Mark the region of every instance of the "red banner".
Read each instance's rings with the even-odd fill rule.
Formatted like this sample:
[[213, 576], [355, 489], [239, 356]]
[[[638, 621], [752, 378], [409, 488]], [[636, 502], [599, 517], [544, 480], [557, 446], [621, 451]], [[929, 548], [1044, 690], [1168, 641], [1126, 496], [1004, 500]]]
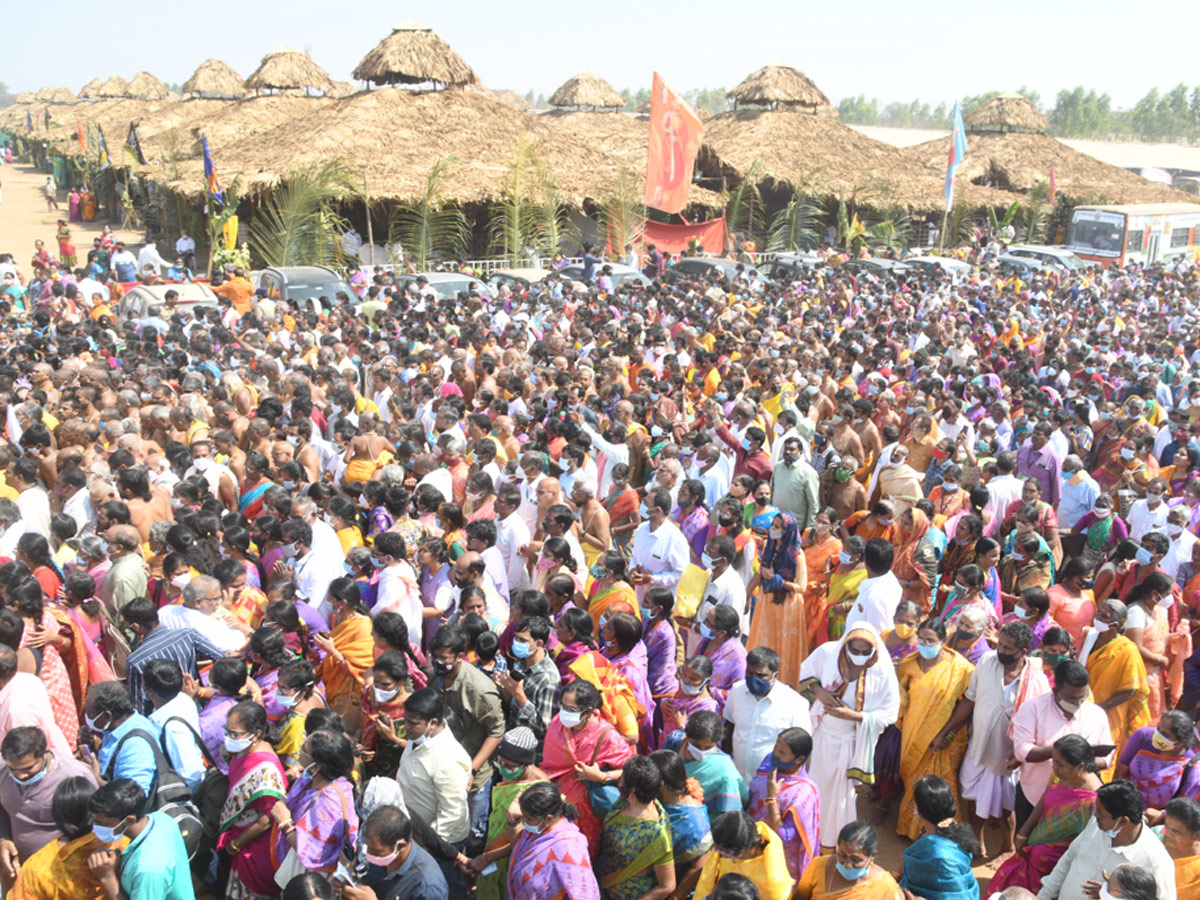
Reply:
[[644, 247], [653, 244], [661, 251], [677, 254], [687, 250], [691, 240], [696, 239], [707, 253], [714, 256], [722, 256], [725, 248], [726, 234], [726, 220], [722, 217], [710, 221], [681, 225], [665, 224], [646, 220], [642, 240]]
[[700, 147], [704, 129], [703, 124], [692, 108], [662, 81], [656, 72], [653, 77], [645, 198], [646, 206], [670, 213], [679, 213], [686, 205], [696, 156]]

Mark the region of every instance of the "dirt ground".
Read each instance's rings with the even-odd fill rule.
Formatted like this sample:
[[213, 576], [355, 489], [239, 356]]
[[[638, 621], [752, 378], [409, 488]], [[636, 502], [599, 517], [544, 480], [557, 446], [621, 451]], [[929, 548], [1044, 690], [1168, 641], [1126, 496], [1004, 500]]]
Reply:
[[[59, 190], [58, 197], [59, 210], [48, 211], [42, 189], [47, 176], [28, 164], [0, 165], [0, 184], [2, 188], [2, 201], [0, 205], [0, 251], [13, 253], [15, 262], [25, 271], [34, 252], [34, 239], [42, 239], [53, 254], [57, 255], [55, 236], [58, 218], [68, 219], [67, 191]], [[102, 234], [104, 220], [90, 223], [80, 222], [70, 224], [80, 263], [85, 260], [93, 238]], [[141, 233], [117, 232], [118, 238], [139, 246], [142, 238]]]

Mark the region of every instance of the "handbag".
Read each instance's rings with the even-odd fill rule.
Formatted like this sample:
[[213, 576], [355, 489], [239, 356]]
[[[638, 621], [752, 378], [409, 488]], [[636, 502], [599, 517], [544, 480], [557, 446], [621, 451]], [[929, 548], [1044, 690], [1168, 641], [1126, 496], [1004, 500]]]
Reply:
[[[214, 844], [219, 835], [220, 815], [230, 788], [228, 774], [222, 773], [201, 737], [187, 721], [180, 717], [172, 717], [163, 723], [163, 740], [165, 741], [166, 726], [173, 722], [179, 722], [191, 733], [208, 766], [201, 784], [194, 792], [192, 799], [198, 811], [203, 828], [204, 839]], [[166, 752], [165, 742], [162, 749]]]
[[172, 769], [157, 740], [148, 732], [142, 729], [133, 729], [120, 739], [114, 751], [105, 775], [105, 781], [112, 781], [114, 769], [122, 747], [131, 737], [139, 737], [149, 744], [155, 759], [156, 773], [151, 792], [144, 811], [148, 813], [158, 811], [166, 813], [178, 826], [190, 860], [195, 856], [200, 845], [203, 829], [196, 806], [192, 803], [192, 793], [184, 779]]
[[[587, 786], [589, 804], [594, 815], [603, 820], [620, 798], [620, 789], [614, 784], [588, 781]], [[595, 746], [590, 764], [595, 764], [600, 746], [608, 733], [615, 730], [609, 726], [597, 741]]]
[[102, 621], [101, 646], [104, 656], [110, 664], [116, 680], [124, 680], [126, 673], [126, 661], [132, 650], [131, 645], [102, 609], [101, 615]]

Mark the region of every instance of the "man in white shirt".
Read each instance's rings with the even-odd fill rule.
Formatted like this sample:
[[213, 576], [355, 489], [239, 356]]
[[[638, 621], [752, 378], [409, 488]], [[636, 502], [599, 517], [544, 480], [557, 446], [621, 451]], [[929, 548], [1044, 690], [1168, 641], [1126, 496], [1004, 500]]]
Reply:
[[293, 517], [301, 520], [308, 524], [312, 532], [312, 539], [311, 547], [323, 557], [330, 559], [337, 557], [340, 566], [345, 556], [335, 530], [319, 516], [319, 508], [316, 503], [306, 496], [302, 496], [293, 501], [291, 511]]
[[9, 466], [6, 473], [6, 484], [18, 492], [17, 504], [22, 518], [29, 530], [49, 538], [50, 532], [51, 512], [49, 498], [45, 490], [38, 485], [38, 460], [30, 456], [15, 459]]
[[726, 535], [717, 535], [710, 539], [705, 549], [707, 558], [703, 560], [709, 571], [709, 580], [705, 596], [697, 609], [694, 619], [697, 627], [706, 620], [709, 610], [714, 606], [721, 604], [730, 605], [739, 614], [741, 634], [747, 634], [749, 627], [749, 615], [745, 583], [731, 564], [737, 553], [733, 539]]
[[146, 243], [140, 250], [137, 257], [137, 270], [139, 274], [144, 272], [149, 268], [156, 274], [161, 275], [165, 269], [169, 267], [171, 263], [160, 255], [155, 243]]
[[780, 733], [788, 728], [802, 728], [811, 735], [810, 702], [777, 678], [781, 662], [779, 653], [767, 647], [757, 647], [747, 654], [745, 680], [737, 682], [730, 690], [723, 712], [724, 717], [733, 727], [726, 732], [726, 741], [735, 765], [748, 784], [753, 779], [764, 759], [771, 752]]
[[445, 724], [445, 713], [442, 700], [437, 690], [426, 688], [415, 692], [405, 701], [404, 716], [408, 745], [401, 759], [397, 780], [404, 785], [405, 802], [410, 811], [424, 820], [441, 839], [460, 845], [469, 837], [470, 825], [467, 791], [472, 779], [472, 759]]
[[292, 551], [292, 578], [297, 590], [297, 596], [304, 600], [328, 622], [331, 611], [327, 598], [330, 582], [344, 573], [344, 556], [339, 545], [335, 553], [315, 547], [314, 529], [303, 521], [290, 521], [283, 525], [283, 538], [285, 542], [285, 555], [289, 544]]
[[629, 449], [626, 441], [627, 435], [622, 434], [623, 426], [616, 424], [610, 427], [607, 437], [603, 437], [588, 424], [580, 415], [576, 414], [576, 421], [584, 432], [588, 434], [594, 446], [604, 457], [597, 462], [600, 472], [600, 476], [598, 488], [599, 496], [605, 496], [612, 483], [612, 470], [618, 464], [629, 465], [630, 460]]
[[855, 625], [864, 621], [870, 623], [879, 635], [891, 628], [897, 605], [901, 599], [902, 589], [898, 580], [891, 570], [895, 551], [888, 541], [873, 537], [866, 545], [864, 560], [868, 575], [860, 584], [856, 600], [847, 615], [845, 628], [847, 632]]
[[660, 489], [646, 496], [644, 504], [646, 519], [633, 534], [633, 560], [635, 564], [629, 579], [636, 588], [639, 599], [644, 596], [647, 586], [657, 584], [675, 591], [684, 570], [690, 561], [690, 552], [687, 540], [677, 525], [669, 519], [671, 501], [669, 491]]
[[168, 629], [174, 628], [191, 627], [224, 653], [234, 653], [244, 648], [248, 637], [240, 631], [217, 620], [213, 615], [220, 605], [222, 597], [220, 582], [211, 576], [200, 575], [195, 577], [184, 587], [182, 604], [163, 606], [159, 615], [161, 624]]
[[1197, 541], [1197, 537], [1187, 530], [1188, 510], [1187, 506], [1178, 506], [1171, 509], [1168, 515], [1167, 523], [1164, 530], [1170, 542], [1170, 549], [1159, 565], [1172, 579], [1176, 578], [1182, 565], [1192, 561], [1193, 548]]
[[[417, 577], [413, 567], [406, 561], [404, 541], [398, 533], [388, 531], [376, 536], [373, 547], [375, 561], [380, 564], [377, 600], [371, 611], [372, 618], [389, 611], [398, 613], [404, 620], [415, 642], [421, 642], [423, 631], [423, 619], [421, 593]], [[452, 593], [452, 587], [447, 581], [445, 593], [447, 597]], [[415, 554], [416, 547], [408, 551]]]
[[511, 484], [503, 484], [498, 488], [495, 502], [497, 534], [496, 545], [505, 563], [510, 594], [526, 589], [530, 583], [525, 557], [518, 552], [531, 542], [531, 534], [519, 512], [520, 502], [520, 489]]
[[199, 744], [200, 725], [195, 701], [183, 691], [183, 674], [178, 661], [168, 658], [156, 658], [148, 661], [142, 670], [143, 689], [154, 708], [149, 717], [161, 730], [161, 744], [172, 767], [186, 782], [193, 793], [199, 788], [205, 777], [205, 760]]
[[1128, 515], [1129, 539], [1139, 543], [1144, 535], [1152, 531], [1164, 531], [1168, 516], [1169, 509], [1164, 498], [1167, 491], [1166, 482], [1160, 478], [1154, 478], [1147, 485], [1145, 497], [1133, 502]]
[[1050, 874], [1043, 879], [1037, 900], [1072, 900], [1088, 896], [1099, 887], [1105, 888], [1099, 896], [1113, 896], [1107, 889], [1106, 879], [1122, 866], [1135, 866], [1150, 872], [1158, 886], [1157, 900], [1177, 900], [1175, 866], [1162, 841], [1143, 820], [1146, 803], [1133, 781], [1124, 779], [1099, 786], [1092, 817], [1085, 828], [1071, 843]]
[[1016, 452], [1006, 450], [997, 454], [996, 461], [997, 475], [987, 482], [986, 487], [990, 499], [984, 508], [997, 518], [1003, 519], [1012, 503], [1021, 502], [1024, 482], [1014, 474], [1017, 466]]
[[190, 269], [195, 269], [195, 241], [188, 233], [186, 229], [181, 229], [181, 234], [175, 244], [175, 251], [176, 255], [182, 258], [184, 266]]

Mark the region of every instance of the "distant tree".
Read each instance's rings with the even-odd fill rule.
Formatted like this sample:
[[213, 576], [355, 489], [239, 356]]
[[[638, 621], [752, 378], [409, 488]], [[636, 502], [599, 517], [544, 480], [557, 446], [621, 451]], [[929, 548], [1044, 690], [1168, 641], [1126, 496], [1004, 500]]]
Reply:
[[7, 83], [0, 81], [0, 94], [5, 94], [9, 93]]
[[530, 89], [524, 96], [524, 99], [531, 105], [529, 106], [534, 106], [536, 101], [536, 95], [534, 90]]

